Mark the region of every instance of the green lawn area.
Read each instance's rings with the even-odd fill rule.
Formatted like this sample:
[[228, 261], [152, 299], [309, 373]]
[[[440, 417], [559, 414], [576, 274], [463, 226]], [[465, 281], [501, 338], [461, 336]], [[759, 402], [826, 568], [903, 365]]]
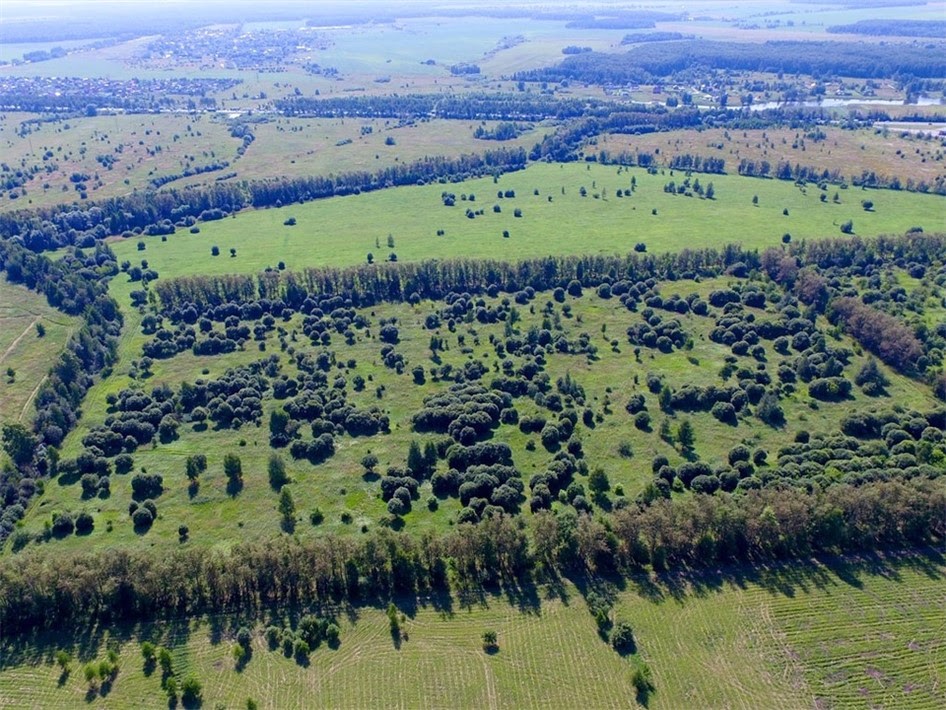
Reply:
[[[673, 179], [678, 185], [686, 178], [682, 172], [649, 175], [645, 170], [577, 163], [573, 164], [537, 164], [519, 172], [462, 183], [404, 187], [244, 213], [219, 221], [200, 225], [199, 235], [180, 230], [162, 243], [158, 237], [145, 238], [146, 251], [136, 251], [137, 237], [112, 243], [120, 261], [145, 259], [165, 278], [194, 274], [253, 273], [283, 261], [289, 270], [316, 265], [348, 265], [364, 263], [369, 252], [381, 261], [394, 252], [399, 260], [464, 257], [512, 260], [550, 254], [608, 254], [629, 252], [641, 241], [651, 253], [740, 243], [754, 249], [779, 244], [787, 232], [794, 240], [841, 236], [840, 225], [851, 219], [855, 233], [862, 236], [902, 232], [914, 225], [933, 231], [944, 229], [944, 198], [907, 192], [829, 188], [827, 202], [820, 203], [817, 185], [800, 188], [790, 182], [731, 176], [697, 175], [703, 188], [712, 181], [716, 197], [712, 200], [666, 194], [663, 187]], [[440, 197], [444, 191], [456, 194], [456, 206], [445, 208]], [[617, 189], [629, 190], [632, 177], [638, 185], [632, 197], [616, 197]], [[865, 198], [874, 202], [873, 211], [865, 211], [860, 204]], [[485, 212], [471, 220], [465, 214], [467, 208]], [[515, 191], [515, 198], [497, 198], [497, 192]], [[475, 195], [475, 202], [461, 201], [462, 194]], [[220, 247], [220, 257], [210, 256], [213, 245]], [[296, 226], [283, 226], [290, 216], [297, 220]], [[388, 234], [393, 238], [394, 248], [387, 248]], [[830, 199], [838, 190], [840, 205]]]

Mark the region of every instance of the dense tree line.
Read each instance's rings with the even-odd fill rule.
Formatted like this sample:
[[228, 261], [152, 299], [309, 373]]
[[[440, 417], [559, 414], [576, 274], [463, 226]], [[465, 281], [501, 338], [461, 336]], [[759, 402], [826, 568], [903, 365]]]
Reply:
[[634, 572], [648, 567], [656, 570], [709, 567], [727, 563], [756, 563], [834, 553], [933, 544], [946, 536], [946, 491], [938, 481], [869, 483], [859, 487], [837, 486], [823, 492], [784, 487], [730, 494], [688, 496], [629, 506], [603, 519], [572, 512], [536, 514], [530, 536], [509, 517], [495, 513], [476, 525], [462, 524], [455, 531], [439, 537], [427, 534], [419, 538], [382, 529], [364, 538], [323, 536], [302, 540], [287, 536], [265, 543], [241, 543], [228, 550], [181, 548], [158, 558], [148, 552], [116, 548], [61, 556], [42, 550], [7, 557], [0, 561], [0, 623], [8, 634], [105, 622], [158, 619], [187, 614], [257, 611], [270, 604], [370, 603], [398, 596], [508, 584], [517, 588], [551, 571], [580, 576], [588, 571]]
[[423, 94], [335, 97], [331, 98], [311, 97], [289, 97], [276, 102], [277, 109], [290, 116], [334, 118], [345, 117], [418, 119], [433, 118], [465, 120], [540, 121], [550, 119], [561, 120], [580, 117], [590, 114], [605, 115], [619, 108], [619, 104], [597, 100], [561, 99], [557, 97], [528, 93], [483, 94], [474, 93], [458, 95]]
[[830, 33], [843, 34], [856, 34], [874, 36], [895, 36], [946, 39], [946, 21], [940, 20], [873, 19], [856, 21], [850, 24], [829, 26], [826, 31]]
[[582, 17], [571, 21], [567, 23], [566, 28], [583, 29], [648, 29], [654, 27], [656, 22], [670, 22], [679, 20], [680, 16], [675, 14], [650, 10], [636, 10], [632, 12], [607, 13], [609, 14]]
[[946, 72], [946, 61], [940, 47], [916, 45], [853, 44], [846, 42], [808, 42], [772, 40], [759, 44], [736, 42], [708, 42], [701, 40], [686, 40], [677, 42], [655, 42], [645, 44], [624, 55], [592, 53], [568, 57], [554, 67], [532, 70], [515, 75], [517, 79], [528, 81], [560, 81], [564, 79], [596, 84], [618, 84], [639, 83], [668, 77], [678, 72], [699, 67], [745, 71], [780, 72], [817, 76], [836, 75], [878, 79], [891, 76], [906, 75], [923, 78], [942, 77]]
[[268, 272], [257, 276], [233, 275], [187, 277], [157, 281], [154, 288], [168, 314], [193, 304], [198, 311], [232, 302], [236, 305], [256, 300], [264, 307], [297, 309], [310, 295], [339, 296], [357, 307], [383, 302], [423, 299], [441, 300], [451, 293], [485, 294], [514, 293], [528, 287], [537, 292], [565, 288], [575, 281], [579, 286], [596, 287], [604, 281], [638, 281], [650, 278], [684, 278], [719, 274], [732, 264], [740, 263], [758, 266], [758, 254], [733, 245], [721, 249], [685, 250], [677, 254], [630, 254], [622, 256], [551, 256], [512, 263], [499, 261], [462, 259], [406, 263], [386, 263], [344, 268], [310, 268], [295, 272]]
[[689, 39], [693, 39], [692, 35], [687, 36], [679, 32], [663, 31], [657, 31], [653, 32], [639, 32], [626, 34], [622, 39], [621, 44], [626, 45], [650, 42], [659, 42]]
[[775, 73], [779, 72], [817, 76], [837, 75], [861, 78], [881, 78], [899, 75], [907, 75], [922, 78], [934, 78], [946, 75], [946, 64], [941, 47], [903, 44], [889, 45], [871, 43], [778, 41], [772, 40], [760, 44], [720, 41], [686, 40], [669, 42], [646, 43], [626, 54], [587, 53], [568, 57], [553, 67], [525, 71], [514, 75], [517, 80], [555, 82], [570, 80], [596, 84], [615, 85], [652, 82], [692, 68], [709, 67], [719, 70], [733, 70]]
[[38, 252], [70, 245], [90, 247], [99, 239], [112, 235], [137, 235], [149, 230], [161, 233], [177, 224], [183, 226], [199, 219], [214, 219], [250, 206], [260, 208], [404, 185], [421, 184], [442, 179], [460, 181], [474, 177], [517, 170], [526, 166], [526, 155], [522, 149], [496, 149], [477, 155], [466, 155], [455, 158], [431, 157], [407, 164], [400, 164], [372, 172], [358, 172], [306, 178], [288, 178], [141, 192], [100, 201], [4, 213], [0, 218], [0, 237], [14, 238], [29, 249]]

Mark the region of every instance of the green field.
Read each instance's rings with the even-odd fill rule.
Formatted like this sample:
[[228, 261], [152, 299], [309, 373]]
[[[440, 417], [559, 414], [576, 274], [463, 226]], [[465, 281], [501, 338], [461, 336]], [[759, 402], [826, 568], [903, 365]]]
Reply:
[[[460, 257], [512, 260], [549, 254], [609, 254], [629, 252], [642, 241], [652, 253], [739, 243], [751, 249], [778, 245], [786, 232], [796, 240], [840, 235], [839, 225], [852, 219], [855, 233], [862, 236], [901, 232], [915, 225], [935, 232], [946, 228], [943, 197], [892, 191], [827, 188], [827, 202], [819, 202], [820, 189], [812, 184], [800, 189], [791, 182], [730, 176], [698, 175], [703, 187], [712, 182], [717, 196], [712, 200], [666, 194], [663, 187], [672, 180], [679, 184], [686, 178], [681, 171], [648, 174], [645, 170], [577, 164], [537, 164], [519, 172], [461, 183], [405, 187], [252, 212], [200, 226], [200, 234], [178, 233], [161, 242], [158, 238], [145, 238], [146, 252], [136, 252], [137, 237], [112, 243], [119, 260], [147, 259], [163, 278], [194, 274], [255, 273], [282, 260], [289, 269], [318, 265], [346, 265], [364, 263], [368, 252], [383, 261], [393, 251], [399, 260]], [[457, 195], [455, 207], [444, 207], [440, 195], [446, 191]], [[632, 197], [616, 197], [617, 189], [629, 190], [632, 177], [638, 184]], [[514, 190], [515, 198], [497, 199], [497, 191]], [[485, 212], [472, 220], [464, 215], [468, 208]], [[869, 213], [860, 204], [865, 199], [875, 202]], [[462, 194], [474, 194], [475, 203], [461, 201]], [[213, 245], [220, 246], [221, 256], [210, 257]], [[282, 225], [290, 217], [297, 218], [296, 227]], [[394, 237], [394, 249], [387, 248], [387, 235]], [[839, 204], [832, 202], [833, 193], [839, 192]], [[522, 210], [522, 218], [514, 217], [516, 207]], [[229, 257], [229, 249], [237, 249], [236, 258]]]
[[700, 131], [677, 131], [639, 136], [608, 135], [600, 137], [587, 151], [606, 150], [612, 153], [643, 151], [655, 154], [658, 163], [668, 164], [673, 156], [686, 154], [725, 159], [727, 171], [735, 173], [741, 160], [768, 161], [775, 167], [779, 160], [829, 171], [838, 169], [846, 181], [860, 177], [864, 171], [891, 178], [896, 176], [904, 186], [908, 179], [932, 184], [943, 172], [944, 153], [942, 142], [934, 138], [923, 138], [896, 130], [879, 128], [851, 130], [830, 126], [823, 126], [814, 131], [779, 128], [760, 130], [739, 130], [711, 129]]
[[[943, 559], [935, 554], [900, 558], [799, 564], [742, 576], [742, 570], [726, 570], [720, 575], [632, 580], [615, 598], [613, 618], [633, 624], [638, 657], [622, 658], [599, 638], [584, 599], [570, 583], [557, 590], [539, 588], [534, 602], [522, 610], [497, 595], [443, 606], [444, 599], [424, 601], [402, 625], [407, 637], [395, 648], [384, 612], [372, 607], [337, 610], [341, 644], [336, 651], [320, 646], [306, 668], [268, 648], [262, 632], [265, 624], [282, 625], [286, 617], [277, 614], [255, 625], [251, 660], [238, 672], [230, 653], [237, 628], [254, 622], [229, 616], [98, 630], [76, 637], [45, 633], [12, 646], [0, 645], [0, 708], [67, 708], [89, 703], [95, 707], [162, 706], [161, 670], [144, 675], [139, 643], [145, 638], [170, 647], [177, 676], [195, 674], [203, 684], [203, 707], [243, 707], [249, 697], [264, 707], [444, 707], [529, 708], [630, 707], [635, 702], [630, 670], [642, 659], [651, 668], [656, 688], [646, 703], [651, 708], [863, 707], [936, 708], [945, 702], [946, 645], [941, 634], [946, 606]], [[104, 658], [106, 646], [119, 650], [119, 672], [107, 693], [87, 696], [82, 664]], [[61, 648], [73, 654], [72, 672], [62, 680], [52, 655]], [[487, 628], [497, 631], [499, 651], [491, 656], [482, 651], [480, 637]]]
[[[0, 277], [0, 378], [0, 423], [21, 422], [28, 425], [32, 419], [33, 409], [29, 406], [55, 358], [79, 324], [79, 319], [64, 314], [48, 305], [44, 297], [18, 285], [11, 284]], [[37, 325], [45, 327], [45, 335], [39, 338]], [[11, 383], [7, 368], [12, 368], [15, 374]]]

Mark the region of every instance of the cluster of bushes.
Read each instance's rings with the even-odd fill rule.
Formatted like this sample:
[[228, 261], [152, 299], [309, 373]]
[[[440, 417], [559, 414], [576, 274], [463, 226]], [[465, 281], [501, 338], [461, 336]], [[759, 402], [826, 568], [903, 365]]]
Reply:
[[586, 465], [573, 454], [567, 451], [559, 451], [554, 456], [544, 472], [534, 474], [530, 477], [529, 484], [531, 495], [529, 503], [532, 512], [551, 508], [553, 501], [557, 499], [564, 503], [568, 503], [580, 510], [590, 510], [590, 505], [585, 497], [583, 490], [573, 487], [573, 478], [576, 473], [587, 473]]
[[449, 387], [446, 391], [425, 398], [423, 408], [412, 415], [412, 426], [417, 431], [428, 431], [448, 434], [455, 440], [463, 444], [468, 445], [489, 435], [492, 430], [499, 425], [502, 411], [512, 407], [512, 397], [506, 392], [492, 391], [476, 383], [457, 383]]
[[[268, 646], [271, 651], [281, 650], [286, 657], [293, 657], [301, 664], [307, 664], [309, 655], [324, 642], [332, 649], [338, 648], [340, 641], [340, 628], [333, 620], [311, 614], [307, 614], [298, 619], [294, 629], [290, 626], [280, 627], [273, 625], [266, 627], [264, 635]], [[249, 645], [241, 640], [252, 635], [249, 629], [244, 628], [238, 631], [237, 638], [238, 644], [244, 648]]]
[[[670, 319], [665, 321], [650, 308], [645, 308], [640, 312], [644, 322], [630, 326], [627, 330], [628, 339], [631, 344], [653, 348], [665, 353], [671, 352], [674, 348], [682, 349], [690, 339], [678, 319]], [[684, 300], [679, 303], [686, 303]]]
[[826, 490], [838, 485], [856, 486], [885, 481], [933, 480], [942, 477], [946, 454], [944, 435], [946, 428], [946, 411], [939, 410], [925, 414], [903, 410], [895, 411], [850, 413], [842, 421], [840, 434], [812, 436], [804, 430], [797, 433], [794, 443], [781, 447], [774, 462], [769, 462], [767, 452], [761, 448], [751, 451], [746, 445], [737, 445], [728, 453], [728, 463], [714, 467], [702, 461], [686, 462], [673, 468], [665, 456], [653, 458], [652, 467], [655, 478], [648, 496], [669, 497], [672, 490], [692, 489], [696, 493], [739, 492], [768, 488], [782, 490], [787, 487], [811, 492]]

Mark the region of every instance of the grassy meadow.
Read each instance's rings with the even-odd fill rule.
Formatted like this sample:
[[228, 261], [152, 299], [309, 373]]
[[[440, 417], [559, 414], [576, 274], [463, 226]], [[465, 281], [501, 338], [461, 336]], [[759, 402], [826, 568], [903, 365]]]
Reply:
[[[55, 358], [80, 323], [79, 319], [64, 314], [48, 305], [44, 296], [31, 291], [22, 286], [13, 284], [0, 277], [0, 424], [18, 422], [29, 425], [32, 420], [33, 410], [31, 404], [34, 396]], [[40, 338], [37, 325], [45, 329], [45, 334]], [[12, 368], [14, 374], [11, 379], [8, 371]]]
[[[83, 201], [71, 176], [77, 173], [89, 176], [85, 182], [87, 199], [98, 200], [152, 188], [155, 180], [176, 176], [167, 188], [213, 183], [218, 176], [249, 180], [327, 174], [354, 171], [374, 171], [397, 164], [413, 162], [432, 155], [457, 156], [499, 147], [498, 143], [475, 139], [472, 134], [481, 123], [472, 121], [434, 120], [401, 125], [393, 120], [275, 118], [249, 124], [256, 139], [241, 156], [236, 152], [242, 141], [231, 137], [229, 120], [207, 114], [162, 114], [73, 117], [33, 126], [28, 134], [18, 132], [27, 114], [10, 113], [0, 116], [0, 142], [11, 162], [39, 168], [21, 189], [0, 192], [0, 211]], [[536, 125], [502, 146], [531, 148], [548, 129]], [[184, 171], [226, 161], [228, 165], [218, 170], [181, 178]], [[99, 160], [106, 156], [115, 162], [109, 168]], [[484, 122], [489, 129], [498, 122]]]
[[941, 139], [925, 139], [892, 129], [867, 129], [847, 130], [831, 126], [823, 126], [814, 130], [775, 128], [760, 130], [740, 130], [710, 129], [699, 131], [679, 131], [631, 136], [612, 134], [601, 136], [586, 152], [605, 150], [611, 153], [642, 151], [654, 154], [658, 162], [668, 162], [675, 155], [688, 154], [725, 159], [727, 172], [735, 173], [741, 160], [768, 161], [774, 170], [779, 161], [830, 170], [840, 169], [845, 178], [858, 177], [865, 171], [888, 177], [898, 177], [904, 185], [908, 179], [930, 183], [943, 174], [946, 155]]
[[[460, 183], [410, 186], [244, 213], [221, 221], [199, 225], [199, 235], [182, 230], [162, 243], [158, 237], [144, 238], [146, 251], [137, 251], [137, 237], [111, 243], [120, 261], [145, 259], [165, 278], [193, 274], [255, 273], [282, 260], [289, 269], [318, 265], [346, 265], [364, 263], [369, 252], [379, 261], [396, 254], [397, 260], [461, 257], [513, 260], [550, 254], [608, 254], [629, 252], [642, 241], [652, 253], [739, 243], [751, 249], [778, 245], [787, 232], [796, 240], [841, 235], [839, 225], [851, 219], [856, 234], [863, 236], [901, 232], [915, 225], [933, 231], [944, 229], [943, 197], [894, 191], [828, 188], [825, 203], [816, 184], [799, 187], [790, 182], [725, 175], [694, 175], [704, 188], [712, 181], [715, 200], [665, 193], [664, 186], [671, 181], [683, 183], [684, 172], [665, 170], [652, 175], [643, 170], [593, 164], [540, 164], [518, 172]], [[441, 198], [443, 191], [456, 194], [456, 205], [445, 208]], [[632, 197], [616, 197], [617, 189], [629, 190], [633, 178], [637, 185]], [[497, 192], [515, 191], [515, 198], [497, 198]], [[483, 214], [470, 220], [465, 210], [483, 210]], [[873, 211], [863, 210], [862, 199], [874, 202]], [[222, 255], [211, 257], [211, 246], [219, 246]], [[475, 202], [462, 201], [462, 194], [475, 195]], [[296, 226], [283, 226], [289, 217], [298, 220]], [[388, 234], [395, 246], [388, 249]]]
[[[244, 707], [251, 698], [262, 708], [303, 707], [419, 707], [474, 706], [488, 708], [620, 708], [644, 699], [650, 708], [864, 707], [935, 708], [946, 702], [943, 689], [946, 648], [941, 634], [945, 597], [943, 557], [933, 552], [914, 556], [778, 566], [745, 576], [739, 569], [690, 577], [641, 577], [614, 594], [613, 619], [632, 624], [638, 652], [621, 658], [596, 634], [594, 621], [581, 594], [573, 585], [537, 589], [523, 601], [490, 594], [474, 599], [430, 599], [402, 608], [404, 639], [395, 646], [383, 610], [368, 606], [333, 610], [341, 631], [339, 648], [319, 647], [304, 667], [267, 646], [262, 626], [289, 622], [292, 610], [281, 610], [256, 621], [226, 616], [95, 630], [77, 637], [41, 633], [14, 646], [0, 644], [0, 708], [153, 707], [164, 705], [160, 669], [145, 674], [139, 644], [146, 639], [170, 648], [177, 680], [192, 673], [203, 683], [203, 707]], [[119, 672], [105, 692], [88, 693], [82, 664], [103, 659], [107, 648], [117, 650]], [[238, 671], [231, 654], [237, 628], [245, 624], [253, 628], [250, 660]], [[650, 668], [656, 689], [645, 698], [637, 697], [630, 680], [632, 669], [643, 660]], [[484, 654], [480, 638], [486, 629], [497, 631], [499, 651]], [[63, 676], [53, 657], [60, 648], [72, 654], [71, 672]]]

